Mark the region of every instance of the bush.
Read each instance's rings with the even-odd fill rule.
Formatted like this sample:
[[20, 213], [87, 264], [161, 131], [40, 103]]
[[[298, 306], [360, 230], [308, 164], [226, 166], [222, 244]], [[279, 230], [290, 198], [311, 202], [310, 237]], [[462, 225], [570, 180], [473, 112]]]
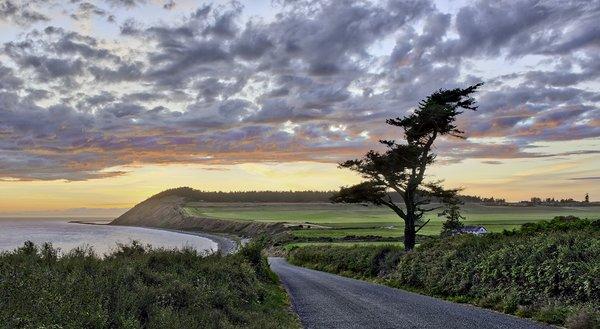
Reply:
[[558, 216], [553, 219], [549, 221], [543, 221], [528, 223], [523, 224], [520, 230], [521, 233], [532, 233], [546, 231], [564, 231], [583, 229], [587, 228], [591, 228], [596, 230], [600, 229], [600, 220], [593, 221], [586, 219], [581, 219], [577, 217], [573, 216]]
[[584, 309], [582, 311], [576, 312], [572, 314], [566, 319], [565, 324], [567, 328], [574, 329], [585, 329], [600, 328], [600, 316], [592, 311]]
[[0, 327], [9, 328], [176, 328], [278, 328], [280, 324], [291, 327], [298, 327], [295, 318], [288, 310], [286, 295], [274, 281], [272, 276], [263, 275], [270, 272], [266, 266], [263, 258], [257, 262], [256, 249], [244, 249], [238, 254], [226, 256], [213, 255], [204, 256], [191, 249], [177, 251], [154, 249], [135, 243], [120, 247], [116, 252], [103, 258], [96, 257], [90, 249], [77, 249], [57, 258], [56, 250], [48, 244], [39, 248], [31, 243], [26, 243], [23, 247], [0, 256]]
[[291, 251], [288, 258], [291, 263], [329, 272], [340, 273], [350, 276], [361, 278], [375, 277], [388, 272], [392, 269], [395, 263], [394, 255], [400, 255], [402, 252], [402, 248], [395, 246], [353, 246], [349, 247], [343, 246], [322, 246], [318, 245], [296, 248]]
[[585, 322], [584, 315], [576, 316], [585, 310], [591, 319], [596, 319], [599, 313], [600, 287], [600, 232], [596, 221], [572, 219], [557, 219], [537, 225], [526, 225], [522, 231], [515, 231], [508, 234], [490, 234], [483, 236], [463, 235], [425, 242], [408, 254], [390, 247], [356, 247], [352, 248], [332, 246], [305, 247], [292, 250], [289, 255], [290, 261], [295, 264], [347, 275], [375, 279], [393, 286], [417, 290], [423, 293], [471, 303], [509, 313], [532, 317], [552, 324], [564, 324], [566, 320], [579, 323]]

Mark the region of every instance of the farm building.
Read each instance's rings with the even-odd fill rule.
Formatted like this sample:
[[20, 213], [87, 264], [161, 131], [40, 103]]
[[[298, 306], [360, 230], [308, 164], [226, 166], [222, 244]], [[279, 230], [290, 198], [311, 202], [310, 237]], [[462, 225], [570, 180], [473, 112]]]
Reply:
[[483, 226], [465, 226], [461, 228], [456, 230], [455, 230], [453, 235], [464, 234], [469, 234], [480, 235], [484, 234], [488, 232], [486, 228]]

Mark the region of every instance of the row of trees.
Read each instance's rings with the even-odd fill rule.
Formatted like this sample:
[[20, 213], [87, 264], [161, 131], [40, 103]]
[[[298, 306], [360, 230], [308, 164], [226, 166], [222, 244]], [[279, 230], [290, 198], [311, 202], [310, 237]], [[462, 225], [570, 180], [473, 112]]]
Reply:
[[[204, 191], [198, 190], [188, 187], [180, 187], [166, 190], [152, 197], [157, 198], [173, 195], [185, 197], [195, 201], [232, 203], [237, 202], [282, 202], [297, 203], [318, 202], [329, 203], [332, 197], [336, 196], [337, 191], [316, 191], [312, 190], [300, 191], [235, 191], [228, 192], [216, 191]], [[461, 195], [456, 197], [463, 203], [482, 203], [488, 199], [472, 196]], [[402, 197], [397, 193], [393, 191], [389, 193], [393, 201], [398, 202], [402, 201]], [[429, 196], [433, 202], [438, 203], [443, 201], [440, 198]], [[417, 194], [428, 195], [419, 191]]]
[[187, 187], [181, 187], [166, 190], [155, 195], [151, 198], [160, 198], [174, 195], [187, 198], [194, 201], [215, 202], [295, 202], [299, 203], [308, 202], [329, 202], [329, 199], [336, 193], [333, 191], [314, 191], [310, 190], [306, 191], [246, 191], [216, 192], [202, 191]]
[[564, 204], [585, 203], [589, 203], [589, 194], [586, 194], [583, 201], [578, 201], [571, 198], [562, 199], [548, 198], [543, 199], [538, 197], [532, 197], [529, 202], [529, 203], [534, 204]]

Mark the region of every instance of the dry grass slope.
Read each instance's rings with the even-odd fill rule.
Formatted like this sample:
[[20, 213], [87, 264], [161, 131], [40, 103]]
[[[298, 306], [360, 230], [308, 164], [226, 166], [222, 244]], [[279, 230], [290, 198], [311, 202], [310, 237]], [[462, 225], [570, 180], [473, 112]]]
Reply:
[[214, 233], [224, 233], [233, 234], [241, 236], [253, 237], [264, 233], [271, 234], [276, 234], [286, 230], [282, 223], [266, 223], [250, 221], [223, 220], [212, 218], [204, 218], [195, 216], [184, 209], [185, 204], [190, 201], [188, 197], [173, 195], [167, 195], [162, 197], [152, 197], [140, 203], [121, 216], [111, 222], [111, 225], [137, 226], [163, 228], [185, 230], [196, 230]]

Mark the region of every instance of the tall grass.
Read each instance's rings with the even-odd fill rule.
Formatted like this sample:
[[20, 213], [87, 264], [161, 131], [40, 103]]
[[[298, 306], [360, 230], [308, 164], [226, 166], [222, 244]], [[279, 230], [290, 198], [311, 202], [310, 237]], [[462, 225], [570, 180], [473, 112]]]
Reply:
[[0, 327], [5, 328], [264, 328], [297, 327], [296, 319], [288, 309], [286, 296], [260, 254], [260, 246], [250, 245], [237, 254], [223, 257], [218, 255], [203, 256], [190, 249], [180, 251], [153, 249], [134, 243], [120, 248], [104, 258], [97, 257], [91, 250], [77, 249], [59, 257], [56, 250], [49, 245], [39, 247], [27, 242], [22, 248], [0, 255]]

